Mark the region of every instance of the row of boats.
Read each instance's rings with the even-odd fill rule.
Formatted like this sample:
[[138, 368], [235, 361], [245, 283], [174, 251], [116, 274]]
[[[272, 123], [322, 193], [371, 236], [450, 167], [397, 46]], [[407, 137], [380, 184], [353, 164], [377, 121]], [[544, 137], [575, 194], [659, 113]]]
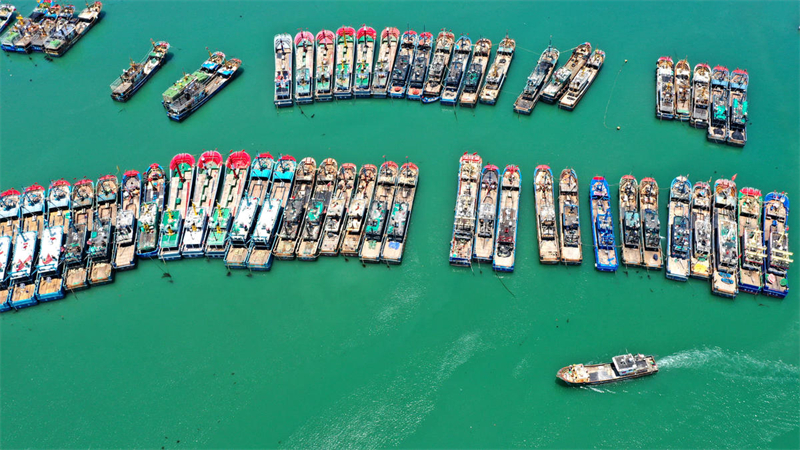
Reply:
[[316, 260], [320, 256], [358, 256], [364, 262], [398, 264], [402, 261], [420, 169], [410, 161], [400, 166], [388, 160], [379, 167], [368, 163], [359, 169], [353, 163], [340, 164], [328, 157], [320, 165], [310, 156], [298, 162], [288, 154], [276, 159], [264, 152], [253, 158], [244, 151], [232, 152], [225, 161], [218, 151], [206, 151], [197, 158], [185, 153], [174, 156], [167, 170], [154, 163], [142, 174], [135, 170], [125, 171], [120, 182], [116, 175], [106, 175], [97, 180], [83, 179], [72, 184], [64, 179], [53, 181], [47, 189], [36, 183], [20, 192], [13, 188], [0, 194], [0, 310], [5, 311], [63, 298], [66, 292], [112, 282], [114, 272], [135, 268], [138, 258], [158, 258], [165, 261], [196, 257], [224, 258], [227, 267], [269, 271], [274, 259]]
[[88, 5], [77, 14], [75, 6], [55, 4], [50, 0], [39, 0], [36, 6], [27, 18], [20, 16], [13, 5], [5, 4], [0, 4], [0, 31], [4, 30], [7, 26], [12, 25], [0, 38], [0, 48], [7, 52], [29, 53], [34, 52], [43, 52], [50, 56], [58, 57], [62, 56], [82, 37], [87, 33], [102, 16], [103, 5], [99, 0]]
[[294, 35], [279, 34], [274, 37], [275, 69], [275, 85], [274, 104], [279, 107], [342, 99], [370, 97], [383, 98], [406, 98], [427, 103], [439, 101], [443, 104], [473, 107], [478, 103], [495, 104], [505, 80], [516, 48], [516, 42], [507, 36], [500, 41], [493, 61], [490, 66], [492, 43], [488, 38], [480, 38], [473, 44], [472, 39], [465, 34], [456, 39], [452, 32], [443, 29], [434, 40], [433, 33], [409, 30], [401, 34], [397, 28], [387, 27], [378, 35], [374, 28], [365, 25], [357, 30], [345, 25], [336, 31], [323, 30], [315, 35], [305, 30]]
[[707, 129], [707, 137], [709, 141], [743, 147], [747, 141], [748, 104], [747, 93], [749, 76], [746, 70], [737, 69], [732, 72], [725, 66], [717, 65], [712, 69], [705, 63], [697, 64], [691, 72], [688, 60], [684, 59], [675, 64], [670, 56], [663, 56], [658, 59], [656, 69], [656, 117], [660, 119], [686, 121], [696, 128]]
[[[740, 291], [782, 298], [788, 294], [787, 274], [793, 253], [789, 252], [787, 223], [790, 204], [786, 193], [771, 192], [764, 197], [758, 189], [746, 187], [738, 191], [733, 180], [719, 179], [711, 186], [703, 181], [692, 185], [685, 176], [677, 176], [670, 184], [666, 230], [662, 229], [659, 202], [659, 188], [655, 178], [643, 178], [640, 183], [633, 175], [624, 175], [619, 182], [619, 224], [622, 243], [617, 245], [609, 184], [602, 176], [593, 177], [589, 187], [593, 244], [596, 269], [613, 273], [619, 268], [620, 256], [624, 265], [659, 270], [666, 265], [666, 278], [685, 282], [690, 277], [711, 280], [712, 293], [733, 299]], [[482, 165], [482, 157], [466, 153], [460, 158], [455, 215], [449, 260], [452, 265], [469, 266], [474, 262], [492, 263], [494, 270], [508, 272], [514, 271], [521, 180], [519, 167], [509, 164], [501, 174], [495, 165]], [[557, 195], [551, 169], [545, 165], [536, 166], [533, 182], [539, 257], [541, 263], [575, 265], [582, 262], [578, 177], [573, 169], [561, 171]], [[667, 248], [666, 255], [661, 246], [662, 232], [666, 232]]]

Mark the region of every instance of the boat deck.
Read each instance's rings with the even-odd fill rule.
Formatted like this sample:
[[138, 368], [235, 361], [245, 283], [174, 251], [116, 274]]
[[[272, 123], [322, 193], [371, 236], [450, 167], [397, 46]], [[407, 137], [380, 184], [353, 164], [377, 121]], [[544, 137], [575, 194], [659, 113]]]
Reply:
[[93, 286], [105, 284], [109, 283], [113, 281], [113, 265], [109, 262], [100, 262], [96, 263], [92, 263], [89, 270], [89, 283]]
[[70, 291], [75, 291], [85, 289], [89, 287], [88, 280], [88, 269], [84, 267], [73, 267], [67, 269], [64, 279], [64, 288]]

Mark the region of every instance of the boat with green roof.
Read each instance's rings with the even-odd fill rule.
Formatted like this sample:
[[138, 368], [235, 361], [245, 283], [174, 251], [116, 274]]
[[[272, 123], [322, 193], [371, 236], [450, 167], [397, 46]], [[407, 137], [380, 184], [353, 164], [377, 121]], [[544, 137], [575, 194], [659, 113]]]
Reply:
[[183, 222], [187, 216], [194, 182], [195, 168], [195, 158], [186, 152], [174, 156], [170, 164], [170, 179], [168, 199], [161, 217], [159, 228], [159, 240], [158, 257], [163, 260], [180, 259], [180, 240]]
[[209, 220], [209, 231], [205, 241], [205, 256], [219, 258], [224, 257], [228, 242], [228, 235], [232, 221], [236, 216], [239, 205], [246, 188], [251, 161], [250, 155], [244, 149], [230, 154], [225, 163], [225, 173], [222, 186], [216, 206], [212, 210]]
[[333, 32], [329, 30], [322, 30], [316, 36], [316, 61], [314, 97], [316, 101], [330, 101], [333, 97], [332, 93], [333, 73], [335, 53], [335, 37]]
[[365, 25], [358, 30], [356, 35], [357, 39], [357, 53], [355, 70], [354, 75], [355, 79], [354, 84], [354, 94], [356, 98], [363, 97], [369, 97], [371, 92], [372, 70], [374, 56], [375, 42], [377, 35], [376, 30]]
[[44, 52], [49, 56], [58, 57], [62, 56], [99, 21], [102, 16], [102, 12], [103, 4], [98, 0], [87, 6], [76, 18], [70, 18], [60, 26], [56, 26], [55, 29], [44, 43], [43, 48]]
[[338, 99], [349, 99], [353, 97], [353, 71], [355, 48], [355, 28], [348, 26], [342, 26], [337, 31], [337, 41], [335, 77], [334, 91], [334, 97]]

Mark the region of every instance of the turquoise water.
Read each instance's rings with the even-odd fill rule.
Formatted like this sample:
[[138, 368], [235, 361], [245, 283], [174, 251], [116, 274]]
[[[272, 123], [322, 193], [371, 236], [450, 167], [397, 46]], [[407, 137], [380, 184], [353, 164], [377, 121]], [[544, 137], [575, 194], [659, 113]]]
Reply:
[[[142, 262], [135, 271], [118, 274], [115, 284], [69, 295], [65, 300], [0, 316], [0, 448], [360, 448], [659, 447], [682, 448], [794, 448], [800, 440], [800, 329], [796, 268], [789, 277], [794, 289], [784, 301], [743, 295], [732, 301], [712, 296], [706, 282], [668, 282], [662, 273], [630, 270], [603, 275], [592, 268], [587, 202], [583, 204], [584, 265], [571, 268], [540, 266], [536, 249], [531, 178], [536, 164], [575, 168], [580, 178], [583, 201], [592, 175], [605, 175], [613, 186], [622, 175], [653, 176], [664, 189], [677, 174], [688, 175], [692, 182], [736, 175], [738, 185], [785, 192], [800, 202], [798, 31], [800, 13], [795, 2], [589, 3], [506, 2], [486, 7], [481, 3], [309, 3], [251, 2], [106, 2], [105, 18], [63, 58], [49, 62], [40, 55], [0, 55], [0, 189], [146, 167], [154, 161], [166, 165], [175, 153], [207, 149], [265, 151], [364, 164], [409, 158], [420, 166], [421, 178], [403, 265], [363, 267], [356, 259], [323, 259], [314, 263], [277, 261], [269, 274], [227, 273], [220, 261]], [[397, 100], [356, 100], [275, 111], [272, 105], [272, 35], [306, 26], [311, 31], [361, 23], [436, 31], [443, 26], [498, 41], [508, 32], [519, 47], [497, 106], [464, 110]], [[498, 276], [486, 267], [452, 268], [447, 263], [458, 157], [465, 151], [478, 151], [489, 164], [519, 164], [524, 177], [516, 273]], [[661, 55], [748, 69], [751, 77], [749, 142], [744, 150], [707, 143], [702, 131], [653, 118], [653, 72], [656, 59]], [[607, 53], [606, 67], [573, 114], [542, 104], [528, 118], [512, 114], [512, 104], [551, 35], [566, 61], [567, 50], [587, 40]], [[170, 122], [160, 104], [161, 91], [205, 60], [207, 47], [244, 60], [241, 76], [183, 124]], [[591, 389], [570, 389], [555, 382], [555, 371], [572, 362], [603, 362], [626, 351], [655, 354], [663, 370], [655, 377]], [[108, 86], [129, 61], [145, 55], [150, 39], [170, 41], [174, 57], [127, 105], [110, 101]], [[16, 3], [24, 15], [34, 6], [28, 1]]]

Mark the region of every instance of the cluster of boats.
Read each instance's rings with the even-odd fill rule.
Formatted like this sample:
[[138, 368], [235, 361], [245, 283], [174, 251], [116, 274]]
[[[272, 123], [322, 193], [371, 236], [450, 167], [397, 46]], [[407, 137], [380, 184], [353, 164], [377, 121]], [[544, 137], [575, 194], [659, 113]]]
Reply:
[[466, 33], [457, 39], [453, 33], [443, 29], [434, 40], [433, 33], [409, 30], [401, 34], [397, 28], [387, 27], [379, 35], [374, 28], [365, 25], [357, 30], [346, 25], [335, 31], [323, 30], [315, 35], [305, 30], [294, 35], [279, 34], [274, 37], [275, 69], [275, 106], [281, 107], [342, 99], [371, 97], [380, 98], [406, 98], [427, 103], [439, 101], [443, 104], [473, 107], [478, 103], [495, 104], [505, 80], [516, 48], [516, 42], [507, 36], [500, 41], [491, 65], [492, 42], [484, 37], [474, 43]]
[[218, 151], [204, 151], [198, 158], [186, 153], [175, 155], [166, 171], [160, 164], [152, 164], [142, 173], [135, 170], [125, 171], [120, 180], [116, 175], [106, 175], [95, 181], [85, 178], [72, 184], [64, 179], [53, 181], [47, 189], [37, 183], [22, 190], [10, 189], [0, 194], [0, 312], [63, 298], [66, 293], [112, 282], [114, 272], [135, 268], [138, 258], [158, 258], [164, 261], [196, 257], [223, 258], [227, 267], [269, 271], [274, 259], [316, 260], [320, 256], [358, 256], [364, 262], [401, 264], [419, 176], [419, 168], [409, 161], [401, 166], [387, 160], [379, 168], [369, 163], [359, 169], [352, 163], [339, 164], [329, 157], [319, 165], [310, 156], [298, 162], [288, 154], [277, 159], [265, 152], [253, 158], [244, 151], [231, 152], [225, 160]]
[[746, 70], [737, 69], [732, 72], [725, 66], [717, 65], [712, 69], [705, 63], [697, 64], [692, 72], [686, 58], [673, 65], [672, 57], [664, 56], [658, 59], [656, 69], [656, 117], [660, 119], [686, 121], [696, 128], [707, 129], [707, 137], [709, 141], [743, 147], [747, 141], [748, 100], [747, 95], [749, 76]]
[[177, 121], [182, 121], [213, 97], [233, 80], [242, 64], [241, 60], [235, 58], [227, 59], [223, 52], [218, 51], [213, 53], [209, 52], [209, 58], [203, 62], [199, 69], [190, 74], [185, 74], [179, 79], [162, 94], [162, 103], [170, 119]]
[[0, 5], [0, 32], [13, 22], [11, 26], [0, 38], [0, 46], [4, 51], [24, 53], [37, 52], [43, 52], [50, 56], [57, 57], [63, 56], [79, 39], [85, 35], [102, 16], [103, 5], [99, 0], [88, 5], [77, 14], [75, 6], [55, 4], [50, 0], [39, 0], [37, 5], [28, 17], [24, 18], [18, 14], [14, 6], [6, 4]]

